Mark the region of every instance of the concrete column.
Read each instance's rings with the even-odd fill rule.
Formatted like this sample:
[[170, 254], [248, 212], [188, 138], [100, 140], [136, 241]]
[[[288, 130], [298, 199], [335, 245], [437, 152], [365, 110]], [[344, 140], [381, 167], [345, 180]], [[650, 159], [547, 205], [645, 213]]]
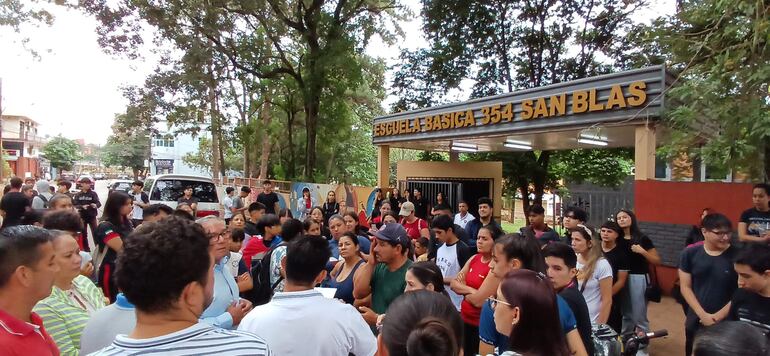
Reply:
[[459, 162], [459, 152], [454, 151], [450, 151], [449, 154], [449, 162]]
[[635, 128], [635, 180], [655, 180], [656, 138], [655, 126], [640, 125]]
[[377, 145], [378, 150], [377, 163], [377, 183], [378, 187], [383, 188], [389, 187], [389, 177], [390, 173], [389, 158], [390, 149], [389, 145]]

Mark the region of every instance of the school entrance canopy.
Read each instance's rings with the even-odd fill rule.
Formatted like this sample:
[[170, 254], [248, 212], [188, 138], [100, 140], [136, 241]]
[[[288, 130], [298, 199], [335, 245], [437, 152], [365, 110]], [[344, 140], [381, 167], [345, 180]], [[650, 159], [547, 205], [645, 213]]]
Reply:
[[373, 124], [373, 144], [378, 145], [378, 185], [386, 188], [389, 184], [389, 147], [450, 152], [450, 157], [455, 160], [458, 152], [480, 152], [530, 150], [555, 150], [608, 147], [635, 147], [636, 180], [654, 179], [655, 147], [655, 124], [664, 107], [664, 91], [673, 81], [673, 77], [662, 65], [604, 75], [461, 102], [376, 117]]

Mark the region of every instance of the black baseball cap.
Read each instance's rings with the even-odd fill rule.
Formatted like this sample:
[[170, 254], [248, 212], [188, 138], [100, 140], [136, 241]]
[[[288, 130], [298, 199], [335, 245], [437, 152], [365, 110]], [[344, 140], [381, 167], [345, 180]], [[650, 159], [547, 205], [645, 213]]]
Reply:
[[392, 223], [388, 224], [384, 224], [379, 230], [372, 233], [377, 239], [389, 242], [393, 244], [400, 244], [403, 246], [408, 246], [410, 242], [406, 231], [402, 225], [397, 223]]

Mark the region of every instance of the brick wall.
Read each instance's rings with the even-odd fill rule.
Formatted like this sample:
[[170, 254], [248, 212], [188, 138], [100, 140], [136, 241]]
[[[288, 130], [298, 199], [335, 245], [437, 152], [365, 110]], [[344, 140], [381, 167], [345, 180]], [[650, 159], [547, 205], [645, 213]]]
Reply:
[[647, 236], [651, 238], [661, 258], [663, 265], [674, 267], [678, 267], [679, 256], [685, 246], [685, 242], [692, 225], [662, 223], [650, 222], [645, 222], [639, 221], [640, 228]]

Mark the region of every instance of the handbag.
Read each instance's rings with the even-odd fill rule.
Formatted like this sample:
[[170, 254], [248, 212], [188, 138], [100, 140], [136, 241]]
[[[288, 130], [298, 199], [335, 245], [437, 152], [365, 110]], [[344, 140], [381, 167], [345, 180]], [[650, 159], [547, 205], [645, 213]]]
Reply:
[[660, 303], [662, 296], [662, 292], [657, 280], [656, 270], [655, 266], [651, 266], [650, 273], [646, 275], [647, 286], [645, 292], [645, 296], [648, 301], [656, 303]]

